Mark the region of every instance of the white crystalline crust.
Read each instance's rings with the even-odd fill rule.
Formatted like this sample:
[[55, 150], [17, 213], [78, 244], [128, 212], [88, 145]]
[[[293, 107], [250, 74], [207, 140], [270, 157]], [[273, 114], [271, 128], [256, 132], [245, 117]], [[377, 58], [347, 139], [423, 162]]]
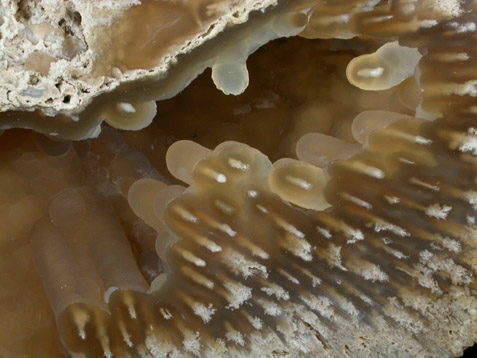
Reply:
[[[199, 33], [190, 38], [174, 53], [170, 53], [162, 57], [152, 69], [132, 70], [115, 77], [95, 74], [95, 60], [104, 45], [104, 38], [108, 28], [125, 18], [129, 8], [141, 5], [141, 0], [94, 0], [28, 0], [24, 1], [0, 0], [0, 111], [41, 109], [46, 115], [51, 116], [61, 113], [72, 114], [79, 113], [99, 94], [112, 91], [122, 83], [139, 80], [145, 76], [162, 78], [172, 64], [176, 62], [179, 55], [188, 53], [214, 37], [228, 27], [246, 22], [250, 13], [254, 11], [267, 9], [277, 4], [278, 0], [245, 0], [225, 1], [215, 5], [213, 10], [221, 14], [211, 25], [201, 29]], [[67, 46], [76, 48], [74, 53], [68, 52]], [[191, 1], [183, 0], [184, 4]]]
[[[97, 1], [77, 0], [67, 1], [57, 0], [23, 1], [1, 0], [0, 11], [1, 16], [0, 25], [0, 110], [27, 109], [46, 105], [55, 110], [70, 109], [88, 100], [87, 96], [92, 96], [96, 91], [106, 90], [115, 84], [106, 84], [103, 78], [94, 79], [89, 77], [96, 49], [90, 44], [99, 43], [98, 38], [104, 32], [100, 30], [119, 20], [126, 10], [141, 3], [137, 0], [131, 1]], [[41, 75], [27, 68], [28, 58], [34, 52], [40, 52], [58, 60], [51, 63], [48, 74]], [[64, 38], [60, 25], [63, 21], [72, 30], [80, 53], [72, 59], [63, 51]], [[70, 16], [76, 12], [81, 15], [81, 24]], [[66, 104], [62, 102], [65, 95], [70, 95], [72, 100]], [[57, 88], [56, 83], [61, 83], [63, 88]], [[87, 94], [80, 95], [84, 91], [91, 91]], [[53, 100], [45, 103], [49, 98]]]
[[422, 2], [424, 7], [430, 11], [441, 14], [445, 16], [450, 18], [458, 16], [462, 13], [462, 6], [463, 0], [423, 0]]

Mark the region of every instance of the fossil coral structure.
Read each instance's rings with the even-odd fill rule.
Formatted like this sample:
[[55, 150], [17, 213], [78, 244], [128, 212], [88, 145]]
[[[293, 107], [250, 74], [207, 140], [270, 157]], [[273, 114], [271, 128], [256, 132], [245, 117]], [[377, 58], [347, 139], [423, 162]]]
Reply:
[[[3, 56], [0, 125], [5, 130], [0, 136], [0, 358], [31, 357], [120, 358], [205, 357], [456, 357], [477, 341], [477, 116], [476, 84], [477, 10], [473, 1], [446, 0], [220, 1], [165, 0], [153, 1], [6, 1], [1, 2]], [[48, 13], [53, 6], [63, 9], [58, 13]]]

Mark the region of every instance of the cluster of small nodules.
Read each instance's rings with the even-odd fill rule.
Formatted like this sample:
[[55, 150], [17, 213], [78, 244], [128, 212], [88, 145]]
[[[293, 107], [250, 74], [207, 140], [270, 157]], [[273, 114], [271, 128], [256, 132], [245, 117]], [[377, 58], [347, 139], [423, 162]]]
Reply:
[[[264, 166], [263, 175], [267, 176], [269, 189], [280, 196], [284, 200], [301, 207], [316, 210], [325, 210], [329, 205], [325, 198], [325, 188], [327, 181], [326, 168], [335, 161], [348, 159], [361, 152], [367, 144], [368, 138], [373, 131], [384, 128], [400, 120], [411, 120], [415, 118], [406, 114], [381, 110], [367, 110], [358, 114], [351, 123], [349, 130], [352, 137], [350, 142], [328, 135], [320, 133], [307, 133], [298, 140], [296, 146], [296, 154], [298, 159], [284, 158], [277, 161], [273, 164], [273, 168], [268, 164]], [[171, 145], [166, 155], [166, 162], [169, 170], [173, 176], [190, 186], [195, 187], [197, 178], [209, 177], [218, 187], [225, 186], [230, 179], [227, 174], [227, 170], [214, 170], [207, 166], [201, 166], [197, 167], [199, 163], [209, 157], [218, 155], [221, 150], [228, 147], [236, 147], [237, 152], [247, 153], [251, 149], [247, 146], [231, 142], [220, 145], [213, 151], [192, 141], [182, 140]], [[250, 169], [246, 161], [228, 159], [231, 165], [235, 165], [235, 168], [246, 172]], [[404, 99], [403, 103], [409, 103], [408, 97]], [[405, 83], [406, 89], [413, 86]]]
[[[371, 146], [369, 140], [372, 133], [377, 130], [384, 129], [396, 122], [402, 121], [406, 121], [420, 125], [423, 120], [419, 120], [412, 116], [406, 114], [380, 110], [369, 110], [359, 113], [353, 120], [351, 126], [351, 130], [354, 141], [353, 143], [341, 140], [331, 136], [319, 133], [309, 133], [302, 136], [298, 141], [296, 147], [296, 155], [302, 161], [313, 165], [319, 168], [325, 169], [332, 163], [338, 160], [343, 160], [351, 158]], [[403, 134], [394, 134], [406, 142], [426, 144], [425, 139]], [[386, 143], [380, 143], [383, 147], [382, 151], [387, 152]], [[388, 129], [387, 134], [393, 131]], [[375, 141], [372, 145], [376, 145]]]
[[308, 23], [301, 36], [314, 39], [328, 39], [332, 38], [345, 39], [350, 39], [357, 36], [394, 37], [402, 34], [415, 32], [423, 28], [425, 29], [435, 26], [440, 20], [454, 18], [470, 8], [467, 3], [459, 0], [425, 0], [421, 1], [409, 0], [386, 1], [372, 0], [347, 0], [345, 1], [317, 1], [313, 9]]
[[[243, 144], [231, 141], [222, 143], [216, 147], [213, 151], [191, 141], [179, 141], [171, 145], [166, 154], [166, 163], [170, 172], [177, 178], [195, 187], [211, 187], [211, 185], [218, 185], [223, 187], [227, 187], [251, 175], [267, 177], [272, 168], [270, 161], [262, 154], [257, 150]], [[209, 163], [209, 158], [215, 158], [218, 157], [223, 161]]]
[[[272, 165], [266, 157], [254, 149], [246, 145], [233, 142], [226, 142], [216, 147], [213, 151], [191, 141], [179, 141], [172, 144], [167, 153], [166, 158], [169, 171], [178, 179], [190, 185], [197, 190], [204, 188], [210, 189], [214, 186], [219, 190], [236, 184], [244, 178], [256, 177], [257, 181], [267, 182], [270, 190], [278, 195], [284, 200], [307, 209], [322, 210], [329, 206], [324, 197], [324, 190], [327, 180], [324, 171], [319, 167], [297, 160], [287, 158], [279, 160]], [[224, 165], [218, 166], [216, 162], [208, 161], [207, 157], [224, 157]]]
[[[346, 131], [350, 131], [348, 135], [339, 134], [335, 131], [334, 135], [328, 135], [329, 130], [318, 134], [313, 131], [303, 134], [296, 142], [295, 152], [298, 159], [324, 169], [333, 161], [348, 159], [362, 151], [367, 146], [368, 138], [375, 130], [382, 129], [400, 120], [411, 119], [417, 117], [427, 117], [425, 112], [419, 109], [422, 100], [419, 79], [418, 64], [422, 56], [417, 49], [402, 46], [395, 42], [390, 42], [380, 47], [376, 52], [359, 56], [349, 62], [346, 71], [346, 76], [350, 84], [358, 88], [357, 96], [365, 95], [369, 91], [376, 93], [375, 104], [369, 103], [361, 103], [358, 99], [354, 117]], [[328, 123], [333, 112], [321, 103], [317, 110], [312, 111], [314, 126], [320, 121]], [[382, 106], [382, 98], [387, 102], [387, 106]], [[388, 97], [388, 92], [392, 94]]]

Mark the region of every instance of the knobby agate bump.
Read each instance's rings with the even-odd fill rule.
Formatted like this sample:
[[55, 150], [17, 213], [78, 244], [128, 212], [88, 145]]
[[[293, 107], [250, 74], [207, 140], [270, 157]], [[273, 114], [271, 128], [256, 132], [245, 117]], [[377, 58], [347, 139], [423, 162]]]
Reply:
[[[457, 357], [477, 340], [476, 259], [477, 155], [475, 82], [476, 10], [473, 1], [309, 1], [252, 2], [264, 11], [251, 11], [247, 23], [231, 26], [178, 59], [165, 74], [120, 85], [112, 94], [100, 95], [71, 121], [72, 112], [45, 119], [39, 112], [4, 112], [0, 124], [7, 129], [0, 137], [0, 357], [363, 357]], [[183, 40], [238, 9], [227, 2], [185, 0], [132, 3], [108, 48], [111, 54], [96, 69], [122, 73], [154, 67]], [[139, 26], [140, 21], [173, 26], [177, 36], [170, 39], [160, 26], [141, 43], [127, 32], [128, 26]], [[131, 57], [116, 39], [120, 36], [143, 57]], [[299, 35], [303, 38], [280, 39], [258, 49], [272, 39]], [[42, 25], [34, 34], [35, 39], [49, 29]], [[50, 136], [11, 127], [33, 128]], [[69, 141], [90, 136], [95, 139]]]

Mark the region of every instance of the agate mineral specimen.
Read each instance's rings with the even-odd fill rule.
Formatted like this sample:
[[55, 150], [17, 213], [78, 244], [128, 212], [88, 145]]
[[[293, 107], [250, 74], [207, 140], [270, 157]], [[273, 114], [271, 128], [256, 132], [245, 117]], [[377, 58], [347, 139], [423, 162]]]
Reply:
[[0, 0], [0, 254], [0, 358], [317, 357], [457, 357], [477, 341], [477, 7], [473, 0], [38, 0]]

